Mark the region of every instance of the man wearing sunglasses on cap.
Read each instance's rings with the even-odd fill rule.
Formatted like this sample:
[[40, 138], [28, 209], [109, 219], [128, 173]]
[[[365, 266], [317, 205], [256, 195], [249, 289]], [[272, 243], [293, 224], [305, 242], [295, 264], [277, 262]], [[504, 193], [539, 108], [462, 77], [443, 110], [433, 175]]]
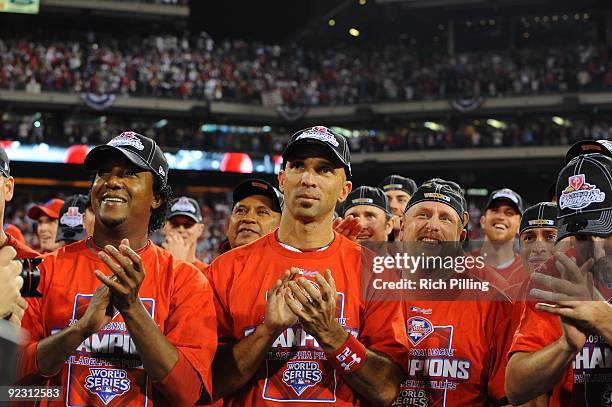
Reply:
[[196, 257], [196, 252], [198, 240], [203, 234], [205, 225], [202, 223], [203, 219], [200, 207], [198, 203], [195, 199], [184, 196], [172, 200], [170, 207], [170, 211], [163, 229], [165, 237], [162, 247], [171, 252], [176, 258], [184, 260], [195, 265], [199, 270], [203, 271], [207, 265]]

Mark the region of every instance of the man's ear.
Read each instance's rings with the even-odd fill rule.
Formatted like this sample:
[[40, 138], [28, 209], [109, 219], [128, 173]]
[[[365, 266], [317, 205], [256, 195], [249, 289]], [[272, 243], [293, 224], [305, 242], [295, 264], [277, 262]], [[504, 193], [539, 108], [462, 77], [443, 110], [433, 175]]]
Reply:
[[393, 217], [390, 217], [389, 220], [386, 221], [385, 226], [385, 234], [388, 235], [392, 232], [393, 228]]
[[203, 223], [199, 223], [193, 226], [196, 228], [196, 237], [198, 238], [202, 236], [205, 230], [205, 226]]
[[485, 221], [485, 217], [486, 216], [482, 215], [479, 220], [479, 222], [481, 229], [484, 229]]
[[464, 230], [463, 228], [460, 234], [460, 240], [461, 242], [465, 241], [465, 240], [467, 237], [467, 231], [464, 227]]
[[4, 187], [4, 197], [5, 201], [11, 201], [14, 193], [14, 178], [11, 176], [7, 177], [9, 178], [5, 178]]
[[350, 181], [345, 181], [339, 196], [338, 198], [338, 202], [344, 202], [352, 190], [352, 182]]
[[285, 176], [285, 172], [284, 170], [280, 170], [278, 176], [279, 190], [283, 193], [285, 192], [284, 189]]

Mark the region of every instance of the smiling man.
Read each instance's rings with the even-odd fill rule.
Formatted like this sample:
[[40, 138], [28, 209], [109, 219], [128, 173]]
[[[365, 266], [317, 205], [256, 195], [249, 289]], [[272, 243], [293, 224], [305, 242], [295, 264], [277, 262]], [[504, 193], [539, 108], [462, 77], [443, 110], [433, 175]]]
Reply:
[[105, 406], [112, 402], [118, 405], [192, 405], [198, 401], [206, 401], [212, 392], [210, 368], [216, 346], [216, 321], [211, 291], [205, 278], [194, 266], [176, 258], [149, 240], [149, 234], [164, 224], [169, 203], [168, 165], [162, 151], [153, 140], [132, 132], [124, 132], [104, 145], [91, 150], [85, 160], [86, 168], [95, 172], [91, 190], [92, 207], [95, 214], [94, 236], [62, 248], [46, 256], [40, 267], [41, 280], [38, 288], [43, 297], [29, 299], [29, 307], [22, 323], [30, 335], [20, 354], [20, 383], [62, 386], [62, 400], [43, 403], [50, 405], [72, 405]]
[[220, 347], [216, 356], [213, 371], [215, 398], [222, 397], [226, 406], [260, 406], [282, 403], [301, 405], [305, 403], [322, 403], [329, 405], [352, 406], [367, 401], [376, 404], [390, 404], [396, 396], [401, 376], [400, 368], [392, 361], [405, 353], [404, 330], [400, 308], [392, 302], [369, 302], [362, 299], [361, 274], [361, 247], [333, 230], [333, 215], [336, 204], [345, 200], [352, 188], [349, 149], [345, 138], [321, 125], [300, 131], [293, 135], [283, 154], [283, 167], [279, 174], [279, 185], [285, 199], [279, 229], [251, 243], [232, 250], [214, 260], [206, 272], [214, 291], [218, 318]]
[[381, 189], [367, 186], [362, 186], [352, 191], [347, 198], [343, 206], [342, 216], [345, 217], [351, 216], [358, 219], [363, 226], [363, 228], [356, 238], [357, 242], [375, 241], [380, 242], [388, 240], [388, 236], [392, 230], [393, 226], [392, 216], [389, 210], [389, 206], [387, 198]]
[[381, 182], [378, 187], [383, 190], [389, 201], [389, 208], [393, 216], [393, 234], [388, 237], [394, 240], [399, 240], [400, 222], [406, 207], [412, 195], [413, 195], [417, 188], [416, 182], [409, 178], [398, 175], [390, 175]]
[[27, 215], [29, 218], [37, 222], [37, 227], [36, 232], [39, 242], [41, 253], [49, 253], [64, 245], [64, 241], [57, 241], [58, 222], [60, 211], [65, 201], [57, 198], [54, 198], [41, 205], [35, 205], [28, 210]]
[[552, 256], [557, 236], [557, 226], [556, 222], [557, 212], [557, 208], [556, 204], [549, 202], [541, 202], [526, 209], [521, 218], [519, 238], [520, 246], [520, 254], [524, 267], [530, 276], [534, 271], [548, 260]]
[[519, 230], [521, 215], [523, 211], [523, 201], [519, 194], [508, 188], [504, 188], [491, 193], [483, 215], [480, 219], [480, 225], [485, 233], [484, 241], [481, 248], [472, 253], [476, 256], [483, 256], [489, 268], [487, 272], [499, 274], [495, 278], [505, 280], [506, 284], [503, 291], [512, 298], [514, 287], [519, 286], [525, 280], [525, 272], [519, 255], [514, 252], [514, 243]]

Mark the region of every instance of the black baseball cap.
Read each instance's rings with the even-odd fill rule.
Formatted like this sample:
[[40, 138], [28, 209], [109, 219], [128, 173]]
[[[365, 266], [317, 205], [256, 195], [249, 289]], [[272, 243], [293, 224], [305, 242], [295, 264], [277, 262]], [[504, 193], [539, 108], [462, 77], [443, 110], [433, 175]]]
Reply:
[[378, 186], [378, 187], [385, 192], [395, 190], [400, 190], [405, 192], [411, 196], [413, 195], [417, 188], [416, 182], [409, 178], [398, 175], [391, 175], [382, 180]]
[[581, 140], [574, 144], [569, 149], [566, 154], [566, 163], [568, 163], [574, 158], [580, 155], [584, 154], [597, 153], [602, 154], [609, 157], [612, 157], [612, 141], [606, 140]]
[[342, 215], [343, 217], [349, 208], [360, 205], [368, 205], [380, 208], [386, 213], [390, 213], [389, 208], [388, 199], [382, 189], [369, 186], [362, 186], [357, 188], [350, 193], [344, 203], [342, 210]]
[[87, 234], [84, 225], [84, 215], [88, 200], [88, 196], [81, 194], [75, 194], [65, 199], [64, 203], [59, 212], [58, 230], [57, 234], [56, 241], [63, 241], [69, 243], [87, 238]]
[[406, 212], [411, 207], [421, 202], [428, 201], [440, 202], [446, 204], [456, 211], [463, 226], [464, 226], [466, 207], [466, 201], [461, 192], [460, 193], [461, 188], [457, 184], [453, 182], [457, 187], [456, 189], [443, 179], [433, 179], [422, 184], [415, 192], [411, 198], [406, 208]]
[[519, 230], [519, 235], [526, 231], [526, 230], [540, 228], [557, 228], [557, 204], [550, 202], [541, 202], [526, 209], [522, 215]]
[[510, 188], [504, 188], [499, 190], [494, 191], [490, 194], [485, 210], [489, 209], [495, 202], [500, 201], [504, 201], [510, 203], [521, 215], [523, 212], [523, 201], [521, 196]]
[[8, 178], [10, 175], [10, 162], [7, 154], [5, 150], [1, 145], [0, 147], [0, 174]]
[[351, 160], [348, 144], [345, 137], [340, 135], [326, 127], [322, 126], [314, 126], [297, 132], [293, 135], [282, 154], [283, 162], [282, 166], [285, 166], [289, 156], [305, 143], [315, 143], [320, 144], [328, 148], [338, 160], [345, 170], [347, 179], [350, 179], [352, 175], [350, 162]]
[[255, 195], [262, 195], [270, 198], [273, 204], [273, 210], [280, 213], [282, 211], [284, 204], [284, 198], [281, 192], [275, 187], [267, 181], [260, 179], [249, 179], [240, 183], [233, 191], [233, 207], [239, 202], [247, 197]]
[[186, 196], [181, 196], [183, 197], [176, 198], [172, 200], [170, 206], [170, 210], [168, 214], [167, 219], [169, 219], [175, 216], [180, 215], [186, 216], [192, 219], [197, 223], [201, 223], [203, 220], [201, 209], [198, 202], [194, 199]]
[[165, 184], [167, 183], [169, 168], [168, 163], [161, 148], [152, 139], [131, 131], [126, 131], [110, 140], [107, 144], [98, 146], [91, 150], [87, 155], [84, 162], [85, 167], [89, 170], [96, 170], [104, 160], [110, 151], [117, 151], [121, 153], [131, 162], [139, 168], [150, 171]]
[[606, 237], [612, 236], [612, 158], [597, 153], [580, 155], [571, 160], [560, 172], [557, 182], [558, 216], [557, 221], [558, 230], [557, 239], [560, 240], [568, 236], [583, 235]]

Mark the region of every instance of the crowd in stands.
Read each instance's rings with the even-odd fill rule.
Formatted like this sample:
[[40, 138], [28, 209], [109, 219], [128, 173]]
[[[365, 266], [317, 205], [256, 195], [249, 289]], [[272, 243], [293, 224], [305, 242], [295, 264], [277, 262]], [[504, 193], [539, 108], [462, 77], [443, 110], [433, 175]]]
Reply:
[[[463, 148], [571, 145], [580, 139], [612, 139], [612, 120], [606, 117], [576, 120], [560, 125], [553, 122], [550, 117], [524, 120], [520, 123], [511, 121], [503, 122], [496, 128], [487, 124], [486, 120], [472, 121], [452, 126], [443, 126], [441, 130], [434, 131], [421, 125], [406, 123], [379, 130], [363, 130], [355, 132], [348, 140], [352, 152], [368, 152]], [[271, 128], [267, 131], [254, 132], [222, 131], [203, 131], [199, 126], [170, 122], [161, 127], [150, 124], [144, 124], [110, 116], [102, 120], [79, 121], [75, 118], [63, 121], [60, 126], [49, 125], [45, 119], [33, 120], [31, 116], [24, 116], [20, 119], [3, 120], [0, 114], [0, 140], [18, 140], [23, 143], [45, 142], [52, 145], [95, 144], [106, 143], [115, 135], [126, 129], [131, 129], [154, 139], [163, 147], [211, 151], [280, 154], [292, 131], [282, 128]]]
[[90, 33], [79, 36], [65, 34], [68, 39], [6, 38], [0, 39], [0, 89], [73, 92], [231, 101], [259, 104], [268, 92], [276, 92], [283, 103], [289, 105], [322, 106], [373, 102], [441, 99], [458, 96], [477, 95], [488, 97], [573, 91], [603, 91], [612, 89], [612, 71], [607, 48], [603, 46], [569, 46], [565, 48], [524, 49], [468, 54], [419, 56], [412, 48], [403, 45], [369, 46], [350, 47], [346, 44], [324, 49], [309, 49], [294, 44], [282, 45], [267, 45], [236, 40], [214, 41], [206, 34], [190, 37], [186, 34], [142, 37], [116, 36], [112, 39], [106, 39], [97, 34]]

